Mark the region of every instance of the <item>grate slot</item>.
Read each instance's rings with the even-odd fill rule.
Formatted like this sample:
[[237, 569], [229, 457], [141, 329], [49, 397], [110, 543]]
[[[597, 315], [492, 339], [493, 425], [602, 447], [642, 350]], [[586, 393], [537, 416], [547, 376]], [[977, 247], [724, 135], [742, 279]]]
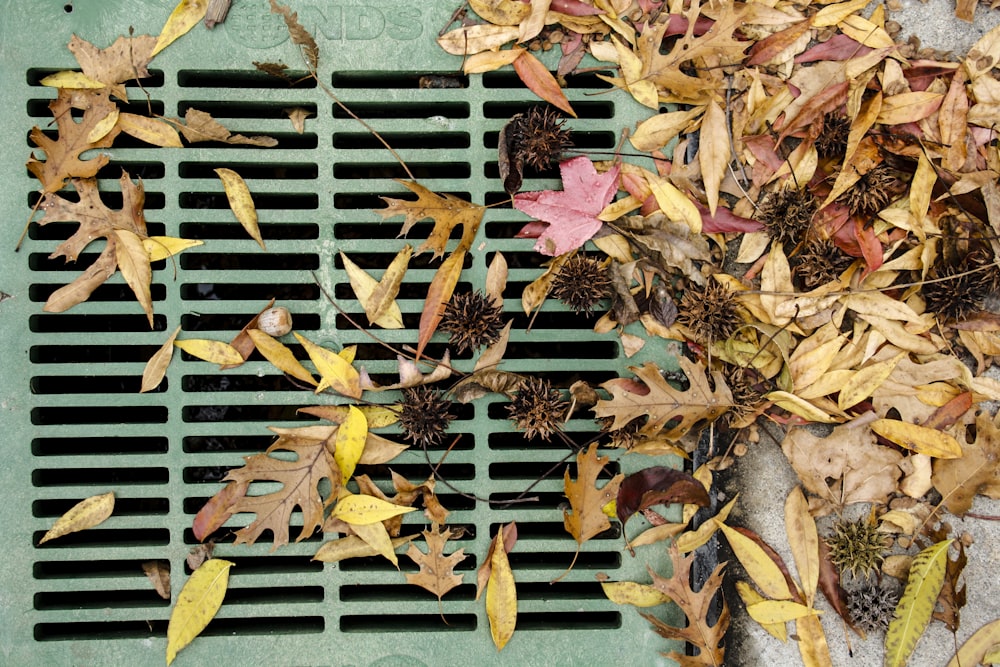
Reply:
[[67, 407], [36, 407], [31, 412], [31, 420], [34, 425], [67, 425], [74, 424], [85, 425], [108, 424], [151, 424], [166, 423], [168, 414], [167, 408], [160, 406], [124, 406], [108, 407], [103, 404], [93, 406]]
[[226, 118], [281, 119], [288, 119], [288, 115], [285, 110], [293, 106], [303, 108], [315, 117], [316, 111], [316, 103], [296, 101], [274, 102], [245, 102], [196, 100], [198, 101], [180, 101], [177, 107], [178, 113], [181, 117], [191, 108], [208, 113], [217, 119]]
[[[42, 87], [41, 80], [48, 76], [68, 69], [71, 71], [80, 72], [83, 70], [63, 67], [29, 67], [26, 71], [25, 81], [29, 86], [38, 87]], [[142, 79], [141, 84], [142, 88], [158, 88], [164, 85], [165, 79], [163, 70], [155, 69], [148, 69], [150, 76]], [[125, 82], [126, 86], [135, 90], [139, 82], [133, 80]]]
[[128, 485], [160, 485], [169, 483], [169, 472], [167, 468], [157, 467], [84, 468], [54, 468], [36, 469], [32, 475], [32, 485], [38, 487], [121, 484]]
[[[470, 135], [465, 132], [380, 132], [383, 138], [395, 149], [453, 150], [469, 148], [471, 144]], [[366, 150], [383, 148], [382, 143], [369, 133], [351, 132], [336, 132], [333, 136], [333, 145], [334, 149], [351, 150]]]
[[301, 70], [286, 70], [285, 74], [295, 83], [278, 78], [256, 70], [179, 70], [177, 74], [177, 82], [180, 87], [197, 88], [233, 88], [238, 89], [253, 88], [287, 90], [291, 88], [300, 89], [311, 89], [316, 87], [316, 82], [307, 76], [308, 72]]
[[169, 530], [156, 528], [141, 528], [139, 529], [92, 529], [60, 537], [58, 541], [54, 541], [38, 545], [38, 541], [43, 537], [46, 531], [42, 530], [34, 532], [33, 539], [37, 549], [46, 550], [67, 550], [75, 548], [88, 549], [103, 549], [138, 547], [147, 547], [164, 546], [170, 544], [170, 535]]
[[84, 437], [61, 438], [33, 438], [31, 451], [34, 456], [97, 456], [120, 455], [148, 455], [165, 454], [168, 450], [168, 439], [164, 437]]
[[[344, 101], [346, 105], [356, 117], [368, 119], [428, 119], [432, 117], [439, 118], [465, 119], [470, 117], [470, 104], [462, 102], [396, 102], [391, 104]], [[332, 109], [334, 119], [346, 119], [352, 117], [339, 106], [334, 105]]]
[[469, 88], [469, 78], [465, 75], [453, 72], [429, 72], [425, 73], [409, 72], [401, 72], [339, 71], [332, 75], [331, 82], [334, 88], [355, 89], [371, 89], [375, 90], [390, 89], [438, 89]]
[[155, 591], [151, 588], [140, 590], [114, 590], [102, 591], [99, 596], [95, 596], [93, 591], [67, 591], [55, 593], [37, 593], [34, 597], [34, 608], [39, 611], [82, 609], [146, 609], [170, 606], [170, 601], [162, 599]]
[[478, 626], [478, 617], [472, 614], [448, 614], [445, 622], [439, 614], [413, 614], [341, 615], [339, 623], [339, 631], [347, 633], [377, 633], [382, 634], [399, 633], [445, 632], [450, 633], [475, 631]]

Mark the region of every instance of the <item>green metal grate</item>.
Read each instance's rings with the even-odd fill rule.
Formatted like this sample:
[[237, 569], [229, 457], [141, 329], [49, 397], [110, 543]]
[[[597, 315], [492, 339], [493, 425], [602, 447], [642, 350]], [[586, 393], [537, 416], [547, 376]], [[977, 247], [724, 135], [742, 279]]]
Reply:
[[[348, 311], [360, 314], [337, 256], [341, 250], [377, 274], [403, 245], [399, 220], [382, 221], [369, 210], [381, 206], [378, 195], [399, 195], [402, 170], [369, 134], [308, 82], [292, 87], [254, 71], [251, 61], [300, 62], [280, 19], [269, 14], [266, 0], [235, 0], [228, 22], [209, 33], [200, 27], [153, 59], [153, 77], [127, 89], [133, 106], [175, 117], [191, 106], [209, 112], [235, 132], [274, 136], [280, 145], [270, 149], [219, 145], [160, 150], [122, 135], [108, 152], [112, 161], [100, 174], [103, 195], [113, 206], [121, 167], [145, 181], [149, 232], [206, 240], [154, 272], [154, 331], [118, 275], [67, 314], [42, 313], [44, 300], [97, 256], [93, 247], [73, 266], [47, 257], [76, 224], [34, 225], [21, 253], [11, 251], [36, 196], [37, 182], [24, 170], [30, 126], [47, 127], [53, 90], [37, 83], [46, 74], [76, 66], [65, 46], [73, 32], [103, 48], [132, 25], [138, 33], [157, 34], [174, 0], [83, 2], [50, 2], [7, 12], [1, 32], [4, 143], [0, 199], [6, 228], [0, 274], [3, 376], [0, 380], [6, 563], [0, 575], [0, 655], [4, 664], [162, 665], [171, 602], [158, 598], [139, 567], [146, 559], [170, 560], [174, 599], [186, 578], [184, 560], [194, 543], [190, 520], [229, 469], [272, 441], [267, 425], [292, 426], [307, 421], [294, 410], [312, 401], [261, 360], [221, 374], [203, 362], [176, 357], [159, 392], [137, 394], [144, 362], [179, 324], [184, 336], [228, 339], [271, 296], [293, 312], [297, 329], [320, 343], [357, 344], [360, 363], [383, 380], [395, 371], [395, 360], [334, 312], [312, 279], [313, 271]], [[561, 527], [561, 471], [538, 486], [539, 504], [496, 510], [444, 490], [451, 524], [465, 527], [465, 584], [444, 598], [444, 626], [434, 597], [406, 582], [386, 561], [372, 558], [327, 565], [309, 561], [320, 535], [269, 554], [269, 544], [219, 546], [216, 553], [235, 562], [225, 606], [200, 638], [180, 655], [177, 664], [392, 665], [657, 663], [667, 646], [634, 611], [607, 602], [593, 575], [643, 580], [648, 562], [665, 571], [663, 548], [646, 548], [633, 560], [615, 530], [586, 544], [571, 574], [551, 585], [571, 561], [576, 545]], [[438, 50], [433, 40], [455, 3], [295, 2], [302, 23], [316, 34], [324, 61], [320, 73], [347, 104], [388, 139], [427, 187], [491, 205], [505, 200], [496, 166], [496, 138], [505, 119], [537, 102], [512, 73], [456, 76], [459, 60]], [[628, 366], [616, 337], [593, 335], [587, 322], [548, 303], [528, 334], [519, 299], [522, 288], [537, 276], [540, 259], [526, 241], [511, 238], [525, 218], [507, 205], [488, 210], [459, 285], [481, 284], [493, 253], [503, 251], [511, 267], [505, 307], [515, 322], [505, 368], [542, 374], [564, 389], [577, 378], [596, 383], [615, 377]], [[463, 407], [451, 431], [464, 434], [440, 472], [456, 486], [493, 499], [513, 497], [567, 452], [561, 443], [526, 442], [505, 418], [502, 401], [484, 399]], [[501, 655], [492, 646], [482, 602], [474, 602], [474, 572], [499, 524], [517, 520], [521, 539], [511, 556], [520, 600], [517, 634]], [[581, 117], [569, 123], [578, 147], [613, 151], [620, 131], [649, 113], [594, 76], [570, 79], [567, 93]], [[112, 489], [119, 498], [114, 517], [97, 528], [35, 546], [52, 521], [81, 498]], [[254, 194], [269, 252], [261, 252], [234, 220], [213, 169], [227, 166], [244, 175]], [[426, 286], [437, 265], [422, 255], [411, 264], [399, 302], [409, 329], [378, 333], [391, 344], [412, 344]], [[422, 453], [412, 451], [391, 466], [413, 480], [428, 474]], [[294, 132], [282, 109], [299, 105], [314, 112], [301, 135]], [[666, 343], [652, 341], [642, 354], [672, 366]], [[458, 88], [420, 88], [425, 75], [448, 77]], [[594, 431], [594, 423], [580, 418], [566, 428], [581, 440]], [[650, 462], [627, 458], [616, 465], [627, 472]], [[409, 234], [417, 240], [430, 229], [423, 223]], [[557, 184], [533, 179], [527, 191]], [[406, 522], [407, 530], [420, 531], [419, 517]], [[445, 346], [436, 341], [428, 352], [439, 356]], [[367, 471], [386, 483], [388, 470]], [[472, 368], [467, 354], [455, 365]]]

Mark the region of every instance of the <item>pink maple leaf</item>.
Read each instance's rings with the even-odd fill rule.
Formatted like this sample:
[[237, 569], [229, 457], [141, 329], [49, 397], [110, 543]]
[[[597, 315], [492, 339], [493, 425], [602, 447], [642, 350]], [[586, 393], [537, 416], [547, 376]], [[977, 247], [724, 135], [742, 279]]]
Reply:
[[537, 236], [535, 251], [551, 256], [557, 256], [578, 248], [595, 235], [604, 223], [596, 217], [611, 201], [617, 191], [620, 168], [618, 164], [603, 174], [598, 173], [592, 161], [583, 155], [560, 163], [560, 168], [563, 185], [563, 191], [541, 191], [521, 193], [514, 196], [514, 207], [549, 225], [543, 230], [537, 231], [538, 223], [529, 223], [518, 236]]

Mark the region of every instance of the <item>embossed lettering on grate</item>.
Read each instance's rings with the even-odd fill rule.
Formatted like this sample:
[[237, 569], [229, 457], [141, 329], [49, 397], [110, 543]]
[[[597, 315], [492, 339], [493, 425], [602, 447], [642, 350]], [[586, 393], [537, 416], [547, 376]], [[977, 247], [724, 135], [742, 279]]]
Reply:
[[[297, 54], [257, 3], [248, 2], [212, 34], [199, 29], [153, 60], [154, 76], [129, 89], [133, 110], [181, 117], [191, 107], [208, 112], [235, 132], [272, 135], [280, 144], [270, 149], [212, 144], [168, 150], [120, 136], [101, 175], [102, 198], [112, 207], [121, 204], [116, 181], [122, 169], [144, 182], [149, 233], [201, 239], [206, 243], [156, 267], [152, 291], [156, 313], [152, 332], [129, 290], [117, 276], [68, 313], [42, 313], [46, 297], [88, 265], [101, 249], [95, 243], [74, 266], [47, 257], [76, 223], [33, 226], [23, 251], [0, 262], [0, 290], [15, 297], [0, 303], [7, 346], [3, 384], [9, 562], [4, 576], [3, 649], [14, 664], [161, 664], [171, 602], [159, 598], [142, 573], [141, 562], [167, 559], [173, 568], [173, 600], [187, 576], [185, 555], [196, 542], [190, 528], [193, 516], [230, 470], [274, 440], [267, 427], [310, 423], [295, 408], [333, 399], [314, 399], [257, 356], [239, 368], [219, 373], [215, 366], [178, 354], [157, 392], [137, 394], [144, 363], [178, 324], [183, 336], [227, 340], [271, 297], [292, 310], [296, 329], [321, 344], [358, 346], [357, 362], [381, 382], [393, 382], [395, 356], [340, 316], [321, 293], [313, 274], [347, 312], [365, 319], [348, 285], [339, 252], [378, 276], [402, 245], [400, 218], [383, 221], [370, 210], [382, 206], [379, 195], [408, 196], [392, 179], [406, 177], [401, 167], [369, 133], [306, 79], [292, 86], [254, 71], [251, 60], [297, 62]], [[507, 419], [504, 399], [489, 397], [460, 408], [450, 433], [462, 435], [439, 472], [457, 490], [495, 500], [512, 499], [547, 470], [550, 475], [532, 489], [538, 503], [489, 506], [438, 485], [451, 525], [466, 531], [453, 545], [470, 555], [458, 568], [467, 582], [444, 597], [444, 624], [436, 600], [378, 557], [327, 565], [309, 560], [323, 539], [319, 534], [271, 553], [267, 534], [256, 546], [232, 546], [231, 530], [250, 520], [240, 515], [217, 533], [217, 554], [235, 563], [225, 604], [203, 635], [179, 656], [177, 664], [237, 663], [362, 665], [549, 664], [637, 660], [650, 665], [667, 646], [634, 611], [606, 601], [594, 574], [647, 581], [646, 563], [665, 571], [658, 546], [629, 557], [617, 526], [585, 545], [571, 574], [552, 584], [572, 561], [576, 545], [562, 527], [564, 442], [526, 441]], [[514, 235], [526, 218], [506, 205], [495, 161], [498, 132], [507, 118], [538, 103], [511, 72], [465, 77], [455, 73], [460, 61], [439, 52], [432, 39], [453, 7], [420, 10], [406, 31], [391, 21], [369, 39], [345, 39], [377, 24], [348, 22], [355, 9], [387, 14], [392, 4], [304, 9], [327, 60], [321, 75], [351, 109], [378, 130], [401, 155], [424, 186], [495, 206], [488, 211], [457, 289], [481, 285], [493, 254], [502, 250], [511, 268], [504, 309], [515, 322], [504, 368], [544, 376], [563, 389], [579, 378], [597, 384], [626, 371], [617, 338], [592, 334], [591, 321], [548, 302], [527, 332], [519, 295], [544, 260]], [[122, 11], [85, 22], [83, 7], [61, 16], [52, 41], [33, 39], [16, 77], [7, 72], [7, 193], [3, 194], [7, 245], [37, 197], [36, 184], [23, 169], [27, 128], [48, 126], [52, 90], [37, 83], [45, 75], [73, 65], [63, 47], [72, 29], [103, 47], [131, 23], [155, 35], [163, 3], [121, 2]], [[520, 540], [511, 555], [520, 600], [517, 633], [502, 655], [494, 652], [482, 601], [475, 602], [475, 571], [500, 523], [518, 521]], [[581, 118], [568, 121], [578, 148], [613, 152], [621, 130], [647, 114], [591, 73], [569, 78], [567, 92]], [[114, 516], [102, 526], [34, 547], [51, 522], [82, 498], [111, 490], [119, 497]], [[391, 345], [413, 344], [426, 289], [438, 264], [426, 253], [413, 259], [399, 298], [407, 329], [374, 332]], [[235, 221], [213, 168], [231, 167], [248, 181], [257, 206], [268, 251], [263, 253]], [[389, 465], [361, 470], [387, 488], [390, 468], [416, 482], [430, 472], [422, 451], [411, 451]], [[298, 106], [313, 112], [302, 135], [294, 132], [283, 110]], [[593, 421], [574, 418], [565, 430], [581, 443], [596, 431]], [[558, 186], [556, 170], [526, 181], [525, 190]], [[426, 524], [418, 511], [408, 516], [403, 530], [418, 533]], [[410, 231], [410, 242], [423, 239], [432, 225], [425, 221]], [[421, 78], [431, 75], [449, 87], [421, 87]], [[427, 350], [434, 357], [446, 349], [440, 335]], [[469, 353], [456, 357], [456, 367], [471, 369]], [[444, 454], [444, 445], [428, 452], [433, 462]], [[7, 26], [3, 37], [28, 41]], [[416, 571], [407, 557], [400, 558], [403, 571]]]

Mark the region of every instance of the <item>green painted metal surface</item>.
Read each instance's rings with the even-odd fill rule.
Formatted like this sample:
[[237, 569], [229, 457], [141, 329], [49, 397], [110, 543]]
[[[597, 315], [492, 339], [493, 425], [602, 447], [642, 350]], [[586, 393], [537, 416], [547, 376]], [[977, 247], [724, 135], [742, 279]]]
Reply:
[[[392, 158], [314, 86], [291, 87], [254, 72], [252, 60], [300, 64], [281, 20], [268, 13], [266, 0], [235, 0], [228, 21], [209, 32], [200, 25], [153, 60], [153, 77], [127, 90], [135, 108], [177, 117], [190, 106], [210, 112], [234, 131], [278, 137], [275, 149], [218, 145], [162, 150], [122, 136], [108, 152], [112, 164], [100, 174], [102, 192], [117, 193], [120, 167], [144, 179], [150, 233], [205, 239], [205, 244], [154, 271], [155, 325], [153, 331], [118, 275], [86, 302], [61, 315], [41, 312], [49, 292], [73, 279], [100, 248], [96, 243], [76, 267], [46, 258], [76, 225], [33, 226], [21, 252], [12, 251], [39, 185], [24, 169], [31, 125], [48, 128], [53, 90], [37, 84], [42, 75], [77, 65], [65, 46], [73, 33], [103, 48], [128, 29], [156, 35], [174, 3], [162, 0], [6, 3], [0, 37], [2, 123], [0, 285], [2, 469], [5, 566], [0, 571], [0, 663], [14, 665], [162, 665], [170, 603], [157, 597], [140, 569], [146, 559], [170, 560], [174, 600], [186, 578], [184, 559], [193, 545], [191, 519], [228, 469], [271, 442], [266, 426], [304, 424], [294, 408], [315, 402], [260, 360], [222, 374], [206, 363], [175, 358], [160, 392], [138, 394], [144, 362], [179, 324], [183, 336], [227, 339], [272, 296], [292, 310], [298, 329], [318, 342], [359, 345], [359, 358], [372, 374], [392, 374], [395, 362], [338, 316], [313, 283], [312, 271], [349, 312], [360, 313], [336, 256], [342, 250], [378, 272], [406, 241], [396, 238], [402, 220], [383, 221], [369, 209], [380, 205], [377, 196], [403, 192], [391, 179], [403, 175]], [[576, 543], [562, 530], [560, 473], [539, 484], [540, 504], [494, 509], [443, 489], [442, 500], [468, 535], [454, 545], [473, 555], [462, 567], [467, 583], [444, 598], [445, 626], [436, 600], [377, 558], [331, 566], [309, 561], [319, 536], [269, 554], [269, 544], [218, 546], [216, 554], [235, 562], [226, 604], [202, 636], [174, 664], [362, 665], [493, 665], [656, 664], [670, 647], [635, 612], [604, 600], [594, 574], [605, 571], [613, 580], [645, 579], [648, 562], [666, 573], [664, 548], [646, 547], [632, 559], [618, 536], [587, 543], [572, 573], [550, 585], [571, 561]], [[425, 186], [490, 204], [505, 200], [496, 171], [496, 136], [506, 118], [536, 102], [509, 72], [458, 78], [461, 88], [420, 88], [421, 75], [455, 75], [461, 60], [441, 52], [433, 42], [456, 3], [296, 2], [302, 23], [316, 34], [322, 53], [321, 78], [394, 144]], [[617, 337], [592, 334], [589, 322], [548, 303], [529, 334], [519, 301], [520, 288], [539, 274], [531, 242], [511, 238], [525, 217], [507, 207], [489, 209], [461, 284], [481, 284], [492, 252], [503, 251], [512, 267], [505, 307], [516, 319], [507, 369], [541, 373], [563, 388], [579, 377], [598, 383], [626, 371]], [[441, 471], [458, 488], [492, 499], [516, 494], [567, 453], [562, 443], [527, 442], [511, 428], [500, 400], [483, 399], [465, 408], [451, 429], [464, 435]], [[521, 526], [521, 539], [512, 555], [520, 602], [517, 634], [501, 654], [492, 647], [483, 603], [474, 601], [474, 570], [498, 524], [514, 520]], [[577, 77], [567, 92], [582, 117], [569, 122], [581, 147], [613, 151], [622, 129], [649, 113], [593, 77]], [[261, 252], [234, 221], [212, 169], [225, 166], [244, 174], [257, 201], [268, 253]], [[112, 490], [119, 498], [115, 515], [98, 528], [35, 546], [55, 518], [82, 498]], [[435, 265], [423, 259], [408, 273], [400, 305], [413, 327]], [[413, 480], [428, 474], [422, 452], [411, 452], [392, 466]], [[295, 133], [282, 110], [299, 105], [314, 111], [302, 136]], [[642, 356], [673, 365], [664, 341], [651, 341]], [[392, 344], [413, 344], [415, 331], [378, 332]], [[595, 430], [593, 423], [579, 418], [566, 426], [581, 439]], [[626, 472], [651, 462], [626, 456], [619, 465]], [[554, 181], [531, 180], [524, 189], [551, 187]], [[406, 523], [418, 531], [421, 516]], [[383, 483], [387, 471], [371, 471]]]

